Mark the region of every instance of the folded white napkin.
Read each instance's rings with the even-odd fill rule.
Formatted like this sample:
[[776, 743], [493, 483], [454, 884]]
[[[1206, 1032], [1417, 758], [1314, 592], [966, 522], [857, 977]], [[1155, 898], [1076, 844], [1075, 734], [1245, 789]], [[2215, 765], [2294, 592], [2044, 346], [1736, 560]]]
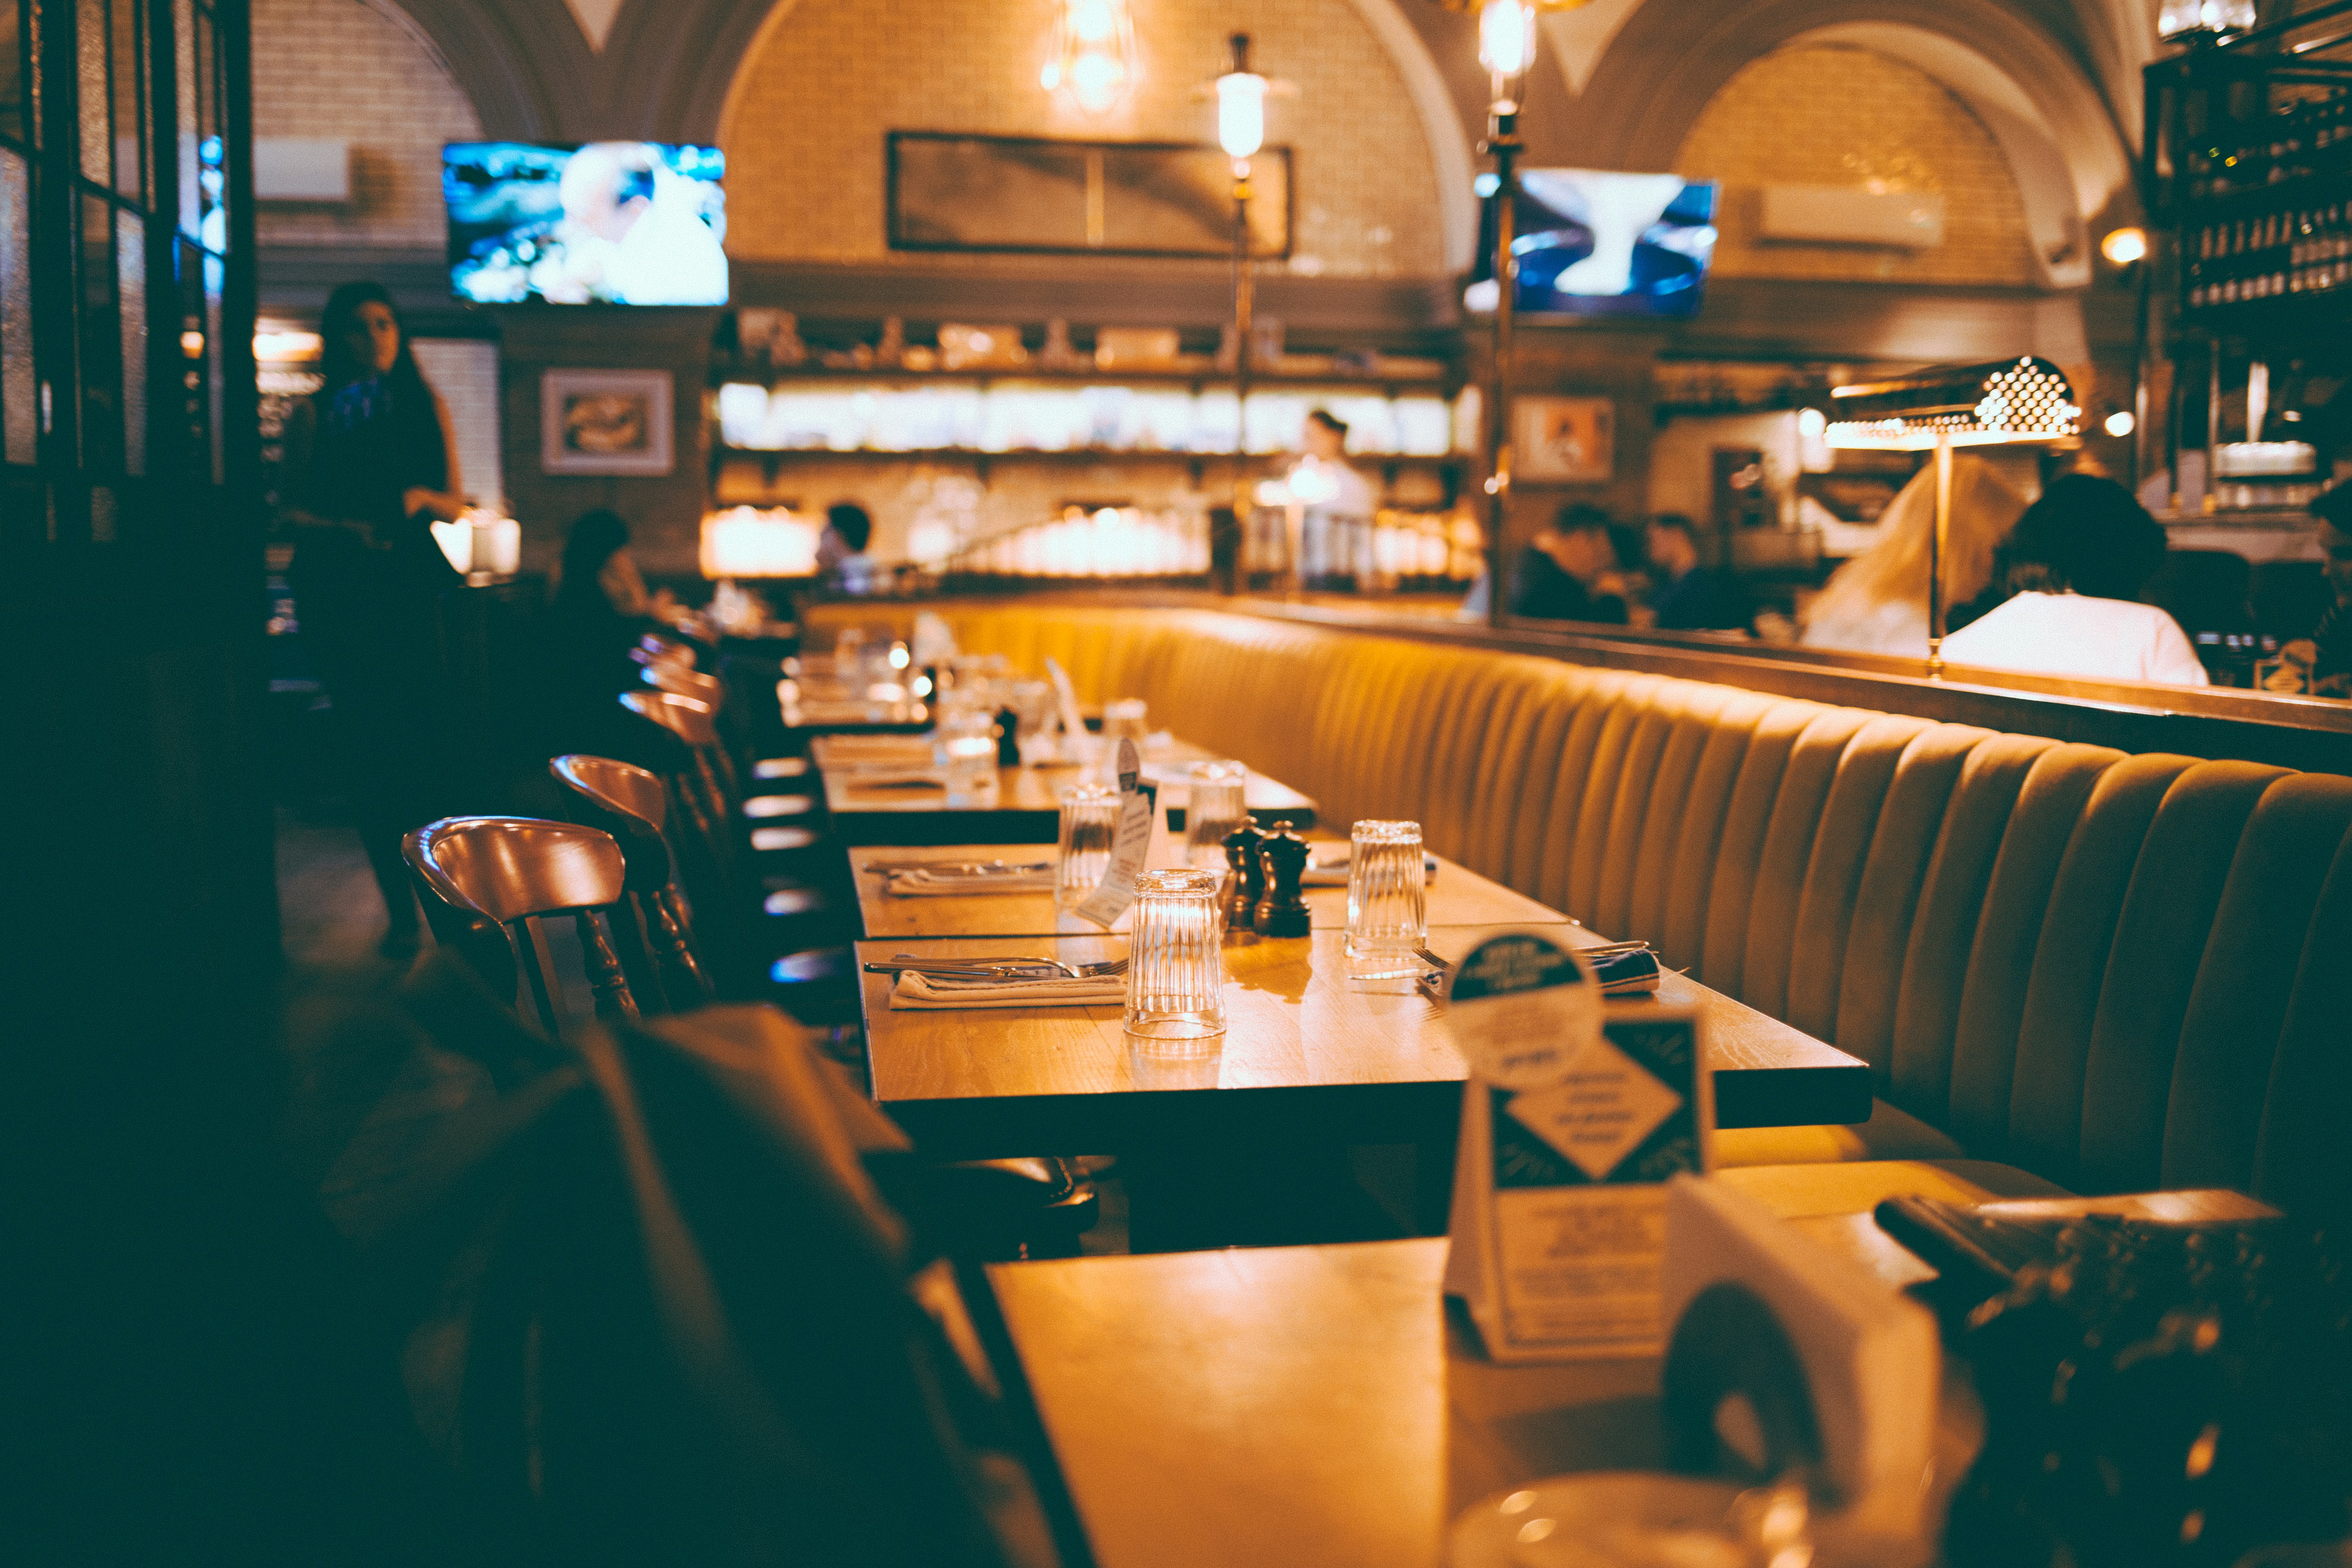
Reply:
[[920, 868], [890, 871], [885, 880], [885, 892], [890, 896], [944, 896], [1052, 892], [1056, 883], [1054, 870], [1018, 870], [945, 874]]
[[[1337, 859], [1310, 864], [1302, 874], [1301, 887], [1346, 887], [1349, 879], [1349, 853], [1342, 852]], [[1438, 869], [1438, 862], [1433, 855], [1424, 854], [1425, 880], [1433, 880]]]
[[890, 994], [890, 1005], [895, 1009], [940, 1009], [1124, 1005], [1126, 995], [1125, 975], [977, 983], [935, 982], [914, 971], [901, 972]]

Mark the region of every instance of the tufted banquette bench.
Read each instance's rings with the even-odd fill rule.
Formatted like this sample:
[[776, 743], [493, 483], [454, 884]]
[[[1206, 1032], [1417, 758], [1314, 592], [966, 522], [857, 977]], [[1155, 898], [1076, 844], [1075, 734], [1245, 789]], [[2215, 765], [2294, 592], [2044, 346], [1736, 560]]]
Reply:
[[[1430, 847], [1615, 937], [1648, 938], [1673, 966], [1873, 1064], [1879, 1102], [1868, 1124], [1724, 1133], [1727, 1163], [1895, 1158], [2001, 1161], [2081, 1193], [2224, 1185], [2296, 1207], [2340, 1211], [2352, 1191], [2352, 777], [2115, 750], [1764, 695], [1747, 689], [1200, 611], [1013, 605], [940, 605], [966, 651], [998, 652], [1031, 671], [1059, 660], [1086, 700], [1143, 697], [1156, 726], [1232, 755], [1317, 797], [1328, 825], [1370, 816], [1419, 819]], [[811, 616], [817, 641], [828, 624], [877, 624], [876, 611], [835, 605]]]

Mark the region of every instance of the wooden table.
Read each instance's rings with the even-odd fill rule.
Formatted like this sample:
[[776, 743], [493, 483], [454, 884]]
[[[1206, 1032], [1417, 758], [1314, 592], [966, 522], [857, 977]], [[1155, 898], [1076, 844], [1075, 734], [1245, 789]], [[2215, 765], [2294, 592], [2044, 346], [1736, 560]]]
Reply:
[[[849, 846], [964, 844], [995, 845], [1050, 842], [1057, 837], [1060, 793], [1084, 776], [1078, 767], [998, 768], [992, 787], [971, 795], [949, 791], [942, 778], [908, 776], [932, 768], [929, 741], [920, 736], [823, 736], [811, 742], [811, 755], [824, 776], [827, 805], [836, 834]], [[1284, 821], [1304, 828], [1315, 822], [1315, 804], [1308, 796], [1252, 772], [1244, 794], [1251, 811], [1261, 822]], [[1147, 774], [1175, 779], [1191, 762], [1209, 759], [1214, 754], [1179, 742], [1152, 747], [1143, 757]], [[1176, 810], [1178, 800], [1165, 797], [1162, 803]]]
[[[953, 1010], [892, 1010], [889, 976], [861, 975], [872, 1089], [877, 1101], [933, 1156], [952, 1159], [1240, 1143], [1449, 1144], [1456, 1130], [1465, 1064], [1424, 995], [1367, 991], [1348, 982], [1338, 930], [1302, 939], [1253, 942], [1226, 949], [1228, 1034], [1201, 1055], [1152, 1054], [1127, 1041], [1119, 1006]], [[1718, 1125], [1735, 1127], [1862, 1122], [1871, 1114], [1872, 1077], [1867, 1064], [1680, 975], [1666, 974], [1658, 1000], [1701, 1008], [1714, 1060]], [[920, 950], [941, 956], [1049, 956], [1076, 963], [1124, 954], [1123, 936], [937, 940]], [[1461, 959], [1492, 927], [1432, 927], [1428, 946], [1448, 961]], [[888, 959], [906, 941], [858, 943], [859, 963]], [[1561, 929], [1581, 946], [1601, 939], [1570, 925]]]
[[[1197, 1564], [1262, 1563], [1295, 1568], [1436, 1568], [1450, 1520], [1478, 1499], [1541, 1477], [1579, 1469], [1659, 1468], [1664, 1458], [1656, 1408], [1659, 1363], [1651, 1358], [1506, 1369], [1485, 1361], [1471, 1332], [1440, 1304], [1444, 1238], [1008, 1264], [988, 1270], [1013, 1343], [1100, 1568], [1197, 1568]], [[1834, 1242], [1865, 1226], [1899, 1278], [1918, 1278], [1926, 1267], [1875, 1231], [1866, 1211], [1881, 1198], [1907, 1192], [1971, 1203], [2024, 1195], [2023, 1209], [2105, 1210], [2179, 1217], [2236, 1218], [2269, 1212], [2233, 1193], [2199, 1193], [2074, 1201], [2021, 1172], [1962, 1162], [1941, 1166], [1890, 1163], [1763, 1167], [1722, 1175]]]
[[[877, 939], [957, 938], [992, 935], [1085, 935], [1100, 931], [1091, 923], [1056, 910], [1050, 891], [898, 897], [884, 891], [888, 868], [944, 863], [1000, 860], [1014, 864], [1054, 864], [1056, 853], [1054, 842], [1025, 846], [976, 845], [852, 849], [850, 860], [866, 936]], [[1426, 912], [1430, 925], [1570, 924], [1567, 916], [1441, 857], [1438, 874], [1428, 885]], [[1345, 930], [1347, 889], [1336, 886], [1307, 888], [1305, 893], [1317, 930]], [[1318, 854], [1337, 850], [1343, 841], [1318, 841]], [[1124, 931], [1129, 923], [1125, 916], [1111, 929]]]

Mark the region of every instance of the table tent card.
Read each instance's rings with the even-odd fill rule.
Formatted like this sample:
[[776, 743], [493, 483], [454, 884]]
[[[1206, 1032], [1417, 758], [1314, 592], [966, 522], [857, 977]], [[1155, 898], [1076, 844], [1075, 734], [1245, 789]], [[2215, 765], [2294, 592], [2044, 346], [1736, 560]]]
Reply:
[[1659, 1289], [1667, 1180], [1709, 1168], [1714, 1112], [1696, 1012], [1646, 1005], [1608, 1007], [1590, 965], [1551, 934], [1522, 927], [1486, 939], [1450, 973], [1444, 989], [1445, 1021], [1468, 1066], [1449, 1229], [1451, 1246], [1444, 1289], [1465, 1302], [1493, 1359], [1504, 1363], [1657, 1353], [1663, 1343]]
[[1074, 910], [1076, 915], [1107, 930], [1124, 915], [1137, 896], [1137, 879], [1149, 862], [1158, 817], [1156, 787], [1140, 777], [1139, 757], [1133, 741], [1122, 738], [1118, 743], [1116, 757], [1121, 805], [1110, 862], [1099, 884]]

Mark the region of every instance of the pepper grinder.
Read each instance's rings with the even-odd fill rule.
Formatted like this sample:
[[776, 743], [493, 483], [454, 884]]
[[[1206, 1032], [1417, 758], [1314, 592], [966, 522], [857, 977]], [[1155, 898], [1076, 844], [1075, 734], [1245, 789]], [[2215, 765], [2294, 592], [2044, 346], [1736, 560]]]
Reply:
[[1227, 928], [1236, 931], [1252, 929], [1256, 907], [1265, 889], [1264, 866], [1259, 851], [1265, 837], [1252, 823], [1246, 822], [1223, 837], [1223, 849], [1229, 869], [1226, 900]]
[[1307, 843], [1286, 825], [1265, 836], [1260, 851], [1265, 868], [1265, 887], [1255, 910], [1254, 928], [1259, 935], [1269, 937], [1304, 937], [1311, 934], [1312, 918], [1300, 887], [1310, 853]]

